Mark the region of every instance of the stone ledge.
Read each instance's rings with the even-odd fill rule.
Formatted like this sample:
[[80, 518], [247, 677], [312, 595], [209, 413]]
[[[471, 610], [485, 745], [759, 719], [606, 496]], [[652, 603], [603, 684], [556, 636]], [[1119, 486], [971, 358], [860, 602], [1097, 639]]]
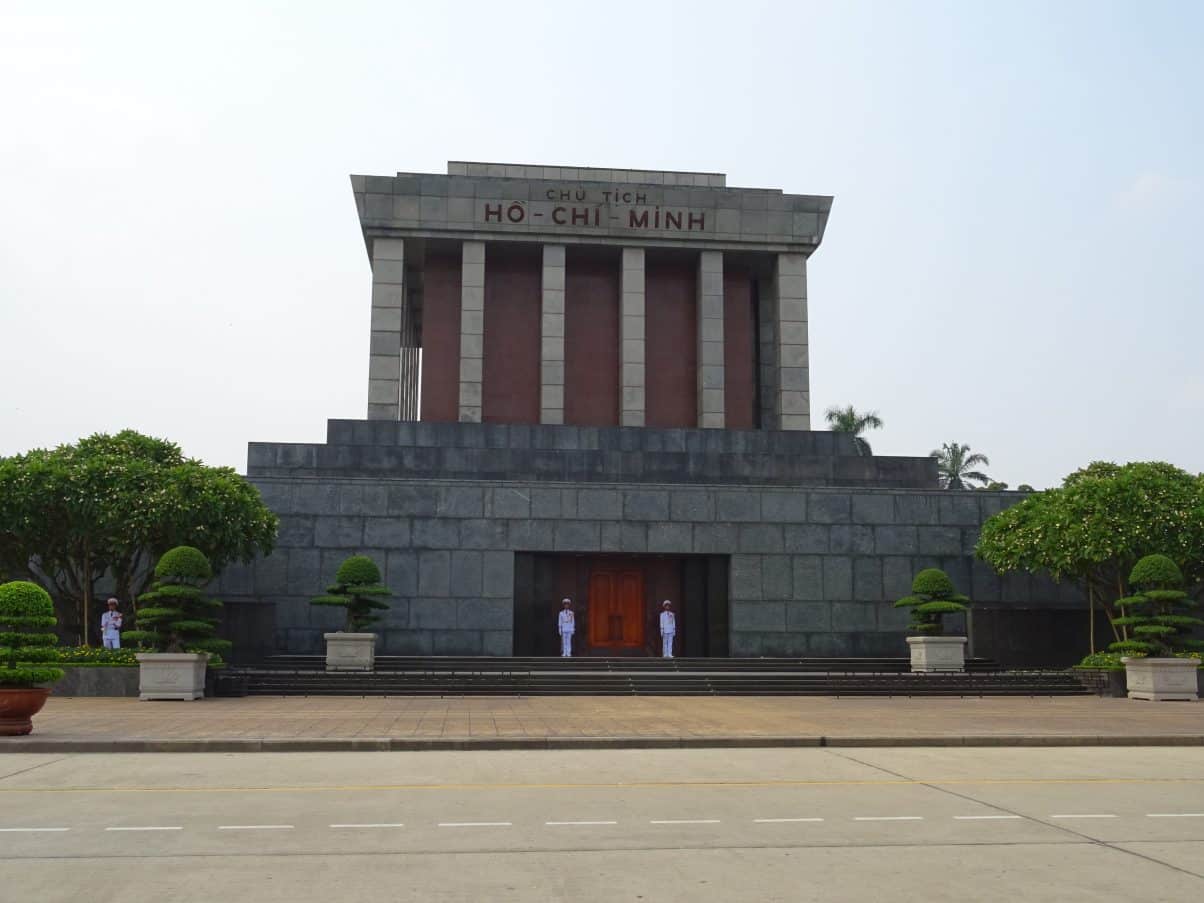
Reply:
[[1187, 747], [1204, 746], [1204, 734], [1183, 735], [1135, 736], [1060, 735], [999, 735], [864, 737], [796, 736], [730, 737], [585, 737], [420, 739], [402, 738], [194, 739], [96, 740], [44, 739], [35, 736], [0, 740], [0, 753], [185, 753], [442, 751], [469, 750], [643, 749], [774, 748], [824, 747], [837, 748], [1010, 747]]

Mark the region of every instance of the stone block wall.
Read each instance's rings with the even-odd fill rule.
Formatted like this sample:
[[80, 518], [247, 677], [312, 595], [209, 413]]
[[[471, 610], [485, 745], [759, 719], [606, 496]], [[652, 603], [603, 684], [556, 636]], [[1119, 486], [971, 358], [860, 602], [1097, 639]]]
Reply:
[[310, 606], [307, 598], [322, 591], [346, 556], [360, 552], [376, 559], [395, 595], [380, 627], [383, 654], [510, 654], [513, 647], [514, 552], [730, 554], [730, 655], [903, 655], [906, 616], [889, 603], [907, 593], [913, 574], [922, 567], [941, 566], [979, 606], [1067, 609], [1082, 604], [1070, 589], [1022, 576], [999, 578], [971, 555], [982, 520], [1023, 496], [1014, 493], [707, 485], [595, 484], [476, 480], [251, 476], [282, 522], [278, 548], [270, 557], [223, 573], [219, 590], [229, 600], [274, 604], [277, 649], [292, 652], [318, 652], [322, 633], [339, 627], [339, 612]]

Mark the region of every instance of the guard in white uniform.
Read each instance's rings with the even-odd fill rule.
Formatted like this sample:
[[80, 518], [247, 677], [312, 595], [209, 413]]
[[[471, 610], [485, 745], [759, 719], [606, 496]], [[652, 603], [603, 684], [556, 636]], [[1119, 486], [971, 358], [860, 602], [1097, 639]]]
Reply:
[[107, 600], [108, 610], [101, 616], [101, 629], [103, 645], [105, 649], [120, 649], [120, 631], [123, 620], [122, 615], [118, 609], [119, 602], [115, 597]]
[[562, 609], [559, 614], [558, 621], [558, 629], [561, 639], [561, 657], [572, 657], [572, 640], [575, 629], [575, 618], [571, 607], [572, 603], [570, 598], [563, 598], [562, 603]]
[[672, 602], [665, 600], [662, 604], [663, 609], [660, 615], [660, 632], [662, 639], [662, 655], [666, 658], [673, 658], [673, 645], [676, 629], [675, 616], [671, 609]]

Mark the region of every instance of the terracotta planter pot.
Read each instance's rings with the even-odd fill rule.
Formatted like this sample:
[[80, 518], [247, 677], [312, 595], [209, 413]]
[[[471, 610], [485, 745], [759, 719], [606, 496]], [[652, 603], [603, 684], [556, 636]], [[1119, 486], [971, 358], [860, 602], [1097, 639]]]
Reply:
[[32, 730], [32, 716], [42, 709], [50, 692], [49, 688], [8, 688], [0, 687], [0, 736], [17, 736], [30, 734]]

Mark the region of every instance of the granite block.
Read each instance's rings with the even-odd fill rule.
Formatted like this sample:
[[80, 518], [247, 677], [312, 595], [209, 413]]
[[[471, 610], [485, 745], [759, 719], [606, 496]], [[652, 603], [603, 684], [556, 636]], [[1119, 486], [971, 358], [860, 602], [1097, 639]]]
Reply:
[[647, 549], [648, 553], [681, 554], [689, 554], [692, 550], [692, 537], [693, 525], [686, 523], [672, 523], [654, 522], [648, 524]]
[[[784, 550], [791, 553], [827, 553], [830, 549], [829, 539], [831, 530], [837, 528], [824, 525], [801, 524], [803, 525], [788, 524], [783, 527]], [[845, 549], [834, 549], [831, 551], [849, 551]]]
[[873, 554], [875, 550], [873, 528], [868, 526], [836, 524], [829, 527], [830, 546], [829, 550], [834, 553], [845, 554]]
[[913, 526], [879, 526], [874, 528], [875, 541], [874, 546], [875, 552], [881, 555], [899, 555], [916, 554], [920, 553], [917, 528]]
[[852, 598], [852, 561], [849, 557], [829, 555], [824, 557], [823, 563], [824, 579], [824, 598], [829, 601], [848, 600]]
[[389, 549], [401, 549], [410, 546], [410, 524], [408, 520], [403, 518], [383, 518], [369, 517], [364, 520], [364, 545], [369, 547]]
[[489, 518], [462, 519], [459, 524], [460, 534], [460, 547], [466, 549], [504, 549], [508, 547], [506, 521], [501, 519]]
[[415, 518], [412, 523], [411, 540], [413, 547], [420, 548], [450, 549], [459, 547], [459, 522], [453, 519], [435, 518]]
[[419, 570], [419, 582], [418, 591], [420, 595], [428, 597], [445, 597], [450, 595], [450, 562], [451, 552], [444, 550], [438, 551], [421, 551], [418, 556]]
[[852, 523], [871, 525], [876, 524], [894, 524], [895, 512], [894, 498], [891, 494], [858, 494], [852, 496]]
[[784, 631], [786, 623], [785, 602], [768, 602], [732, 601], [730, 615], [731, 630], [736, 631]]
[[849, 523], [851, 515], [851, 495], [840, 493], [812, 493], [808, 500], [809, 520], [814, 523], [826, 523], [830, 524]]
[[762, 597], [767, 600], [787, 600], [793, 598], [793, 565], [792, 558], [787, 555], [767, 555], [762, 558]]
[[738, 548], [740, 552], [757, 553], [780, 553], [785, 552], [782, 527], [777, 524], [743, 524], [739, 525]]
[[853, 560], [853, 598], [860, 602], [880, 602], [883, 598], [883, 583], [881, 559], [874, 557], [858, 557]]
[[456, 600], [456, 625], [458, 629], [505, 631], [511, 629], [513, 622], [513, 605], [509, 599], [492, 598], [494, 599], [471, 598]]
[[667, 521], [669, 517], [669, 493], [665, 491], [625, 491], [624, 496], [624, 517], [628, 520], [655, 521]]
[[482, 554], [483, 578], [483, 586], [482, 595], [487, 598], [512, 598], [514, 590], [514, 553], [507, 551], [487, 551]]
[[364, 519], [359, 517], [336, 516], [332, 517], [319, 517], [314, 520], [314, 544], [321, 548], [360, 548], [364, 543]]
[[776, 491], [766, 490], [761, 493], [761, 515], [763, 520], [772, 522], [801, 524], [806, 522], [806, 494], [801, 491]]
[[716, 515], [716, 519], [721, 522], [754, 522], [760, 520], [760, 494], [754, 490], [719, 490], [714, 493]]
[[824, 592], [822, 559], [820, 556], [808, 555], [806, 556], [794, 556], [792, 560], [792, 580], [793, 598], [801, 600], [821, 600], [825, 598]]
[[456, 625], [457, 613], [457, 601], [443, 596], [442, 598], [417, 598], [410, 601], [409, 608], [409, 629], [423, 629], [427, 630], [454, 629]]
[[483, 584], [482, 563], [481, 551], [456, 550], [451, 552], [450, 595], [458, 597], [478, 597], [482, 595]]

